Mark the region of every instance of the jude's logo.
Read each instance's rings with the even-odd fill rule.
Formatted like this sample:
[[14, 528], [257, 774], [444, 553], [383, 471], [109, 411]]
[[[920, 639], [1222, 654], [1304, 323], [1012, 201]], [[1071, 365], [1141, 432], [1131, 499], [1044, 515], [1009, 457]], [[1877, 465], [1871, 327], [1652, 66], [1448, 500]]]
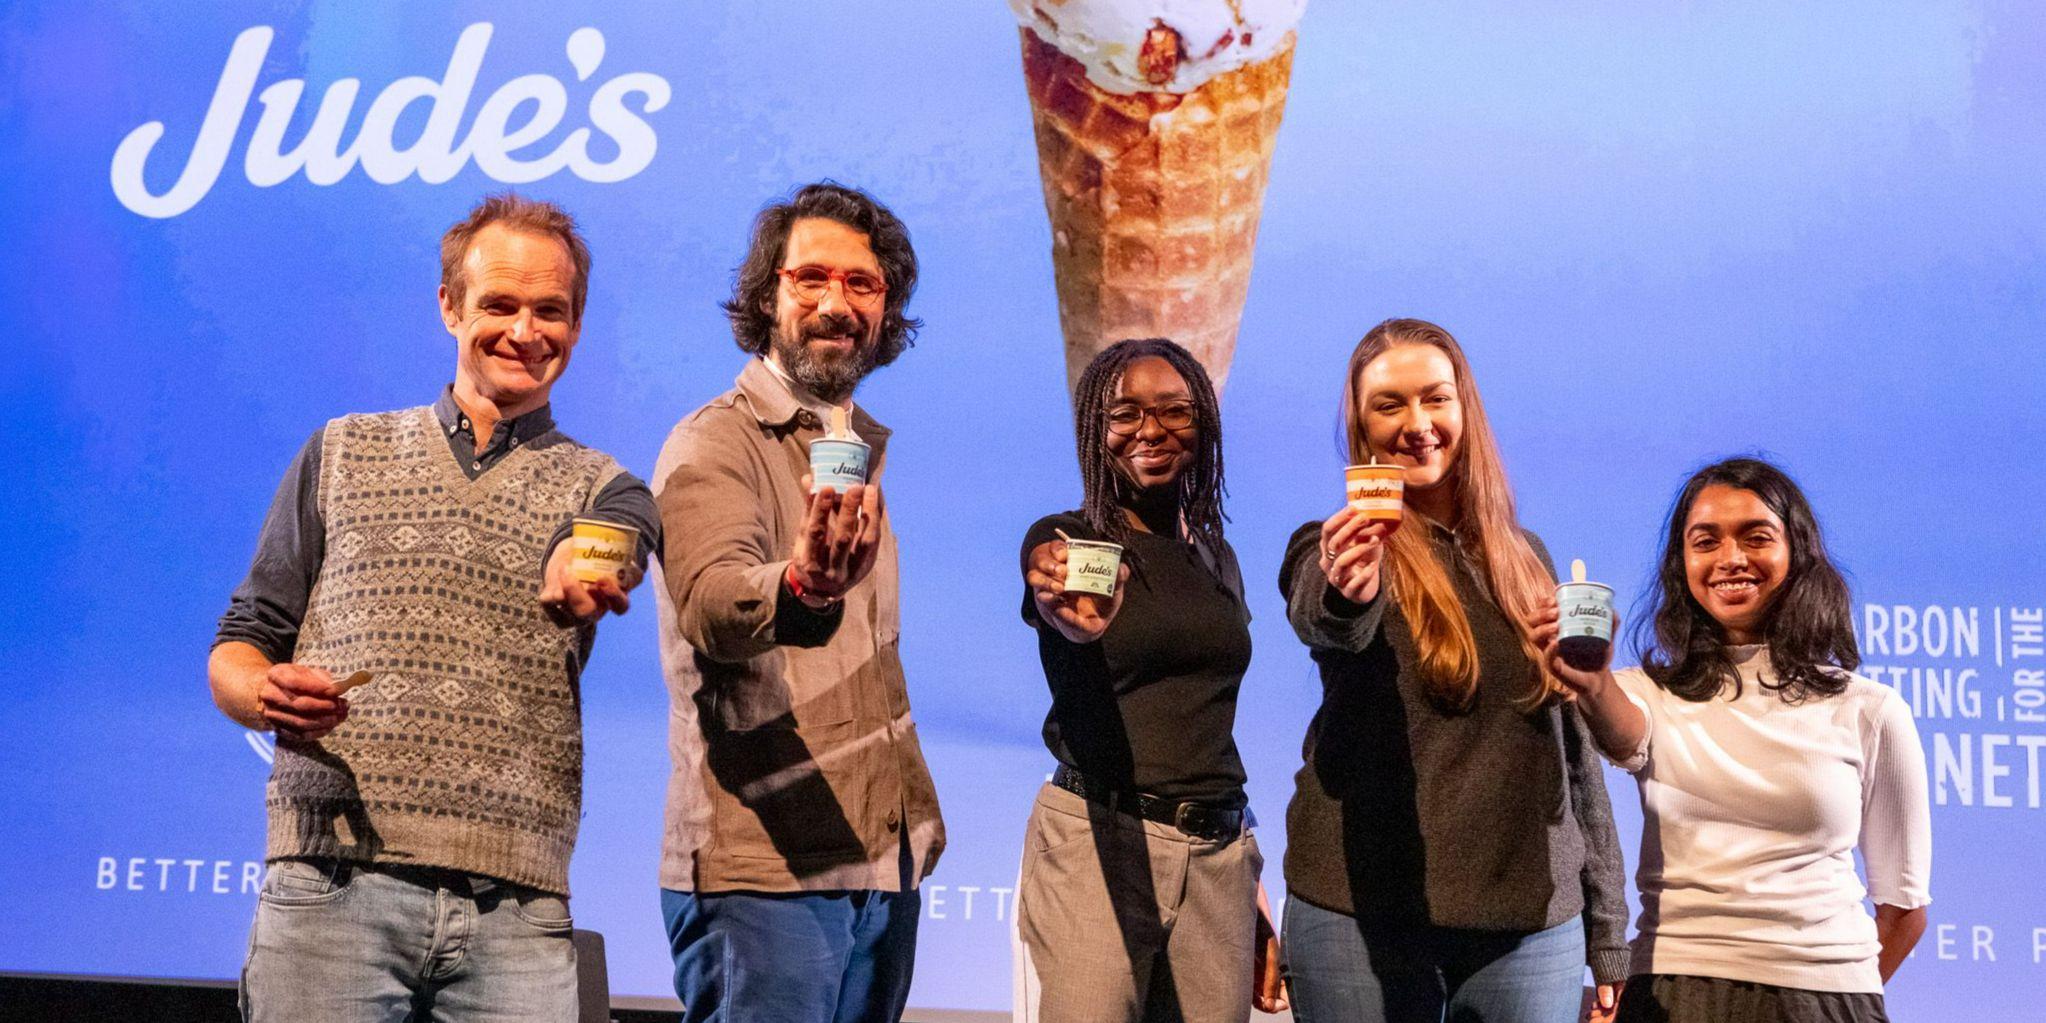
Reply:
[[[562, 123], [569, 97], [560, 79], [544, 74], [526, 74], [508, 81], [484, 100], [465, 136], [456, 140], [493, 31], [489, 23], [476, 23], [462, 32], [441, 81], [413, 75], [391, 82], [372, 100], [355, 136], [344, 145], [343, 134], [362, 83], [356, 78], [339, 79], [329, 86], [303, 138], [286, 152], [284, 136], [306, 88], [303, 78], [273, 82], [256, 97], [263, 109], [246, 146], [243, 172], [258, 188], [276, 185], [303, 171], [309, 183], [325, 186], [343, 179], [359, 162], [366, 176], [381, 184], [397, 183], [416, 173], [423, 182], [438, 184], [453, 178], [473, 157], [478, 169], [495, 180], [515, 184], [536, 181], [568, 168], [584, 180], [607, 183], [627, 179], [648, 167], [658, 141], [643, 115], [663, 110], [672, 97], [668, 81], [647, 71], [623, 74], [600, 85], [588, 103], [588, 124], [611, 139], [618, 152], [606, 162], [593, 161], [589, 152], [592, 127], [576, 127], [545, 155], [515, 155], [541, 142]], [[143, 180], [145, 163], [166, 129], [161, 120], [134, 128], [118, 146], [111, 164], [111, 183], [117, 199], [130, 210], [147, 217], [168, 218], [189, 210], [211, 190], [227, 162], [275, 32], [265, 25], [246, 29], [236, 38], [185, 166], [167, 192], [152, 194]], [[570, 35], [565, 49], [579, 81], [588, 81], [605, 57], [602, 32], [585, 26]], [[419, 100], [430, 103], [424, 131], [409, 147], [399, 150], [392, 134], [402, 113]], [[643, 99], [636, 114], [627, 103], [636, 94]]]

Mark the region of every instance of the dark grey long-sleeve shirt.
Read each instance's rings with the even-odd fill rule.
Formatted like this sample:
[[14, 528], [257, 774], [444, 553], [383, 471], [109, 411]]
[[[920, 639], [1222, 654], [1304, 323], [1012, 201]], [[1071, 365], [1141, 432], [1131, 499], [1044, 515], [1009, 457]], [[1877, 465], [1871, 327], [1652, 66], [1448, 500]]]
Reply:
[[[231, 596], [229, 607], [219, 621], [214, 644], [236, 640], [254, 645], [275, 663], [291, 660], [300, 626], [325, 556], [325, 529], [317, 499], [325, 427], [315, 431], [285, 472], [265, 518], [250, 571]], [[444, 388], [433, 408], [449, 443], [451, 456], [471, 480], [489, 471], [520, 446], [555, 429], [549, 405], [497, 424], [484, 450], [478, 454], [473, 424], [454, 402], [451, 385]], [[635, 527], [639, 533], [638, 564], [660, 548], [660, 522], [647, 485], [623, 472], [601, 489], [593, 504], [593, 516]], [[569, 536], [571, 523], [563, 522], [549, 546]]]
[[[1414, 517], [1403, 528], [1425, 529], [1461, 600], [1478, 648], [1480, 675], [1475, 705], [1466, 714], [1445, 713], [1431, 701], [1415, 668], [1418, 654], [1410, 627], [1395, 601], [1383, 593], [1369, 605], [1354, 605], [1331, 588], [1319, 565], [1320, 522], [1307, 523], [1290, 540], [1279, 582], [1290, 620], [1320, 669], [1325, 697], [1308, 730], [1288, 820], [1285, 875], [1290, 893], [1321, 907], [1384, 922], [1501, 931], [1534, 931], [1582, 917], [1590, 968], [1601, 984], [1624, 979], [1629, 968], [1621, 854], [1597, 752], [1578, 714], [1554, 703], [1530, 715], [1517, 708], [1532, 670], [1513, 626], [1493, 602], [1469, 555], [1448, 530]], [[1549, 559], [1539, 539], [1527, 534], [1539, 558]]]

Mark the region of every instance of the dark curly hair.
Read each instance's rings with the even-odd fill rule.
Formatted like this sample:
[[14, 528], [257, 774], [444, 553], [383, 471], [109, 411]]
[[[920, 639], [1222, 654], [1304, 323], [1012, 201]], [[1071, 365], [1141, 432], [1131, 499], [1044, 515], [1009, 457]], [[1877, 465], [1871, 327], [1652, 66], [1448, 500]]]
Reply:
[[1107, 540], [1128, 547], [1132, 532], [1117, 496], [1126, 486], [1107, 446], [1107, 408], [1119, 381], [1130, 364], [1147, 357], [1163, 358], [1186, 382], [1200, 432], [1192, 463], [1178, 478], [1178, 504], [1189, 534], [1188, 540], [1217, 551], [1221, 549], [1225, 516], [1222, 505], [1225, 494], [1219, 402], [1210, 378], [1200, 362], [1176, 342], [1162, 338], [1120, 340], [1099, 353], [1084, 370], [1074, 390], [1076, 448], [1083, 479], [1083, 515], [1090, 527]]
[[732, 297], [721, 304], [731, 322], [737, 346], [750, 354], [765, 355], [771, 346], [780, 267], [791, 228], [798, 219], [813, 218], [829, 219], [866, 234], [887, 286], [875, 366], [888, 365], [912, 344], [922, 322], [903, 314], [915, 287], [918, 267], [906, 226], [888, 209], [865, 192], [827, 180], [798, 188], [787, 200], [768, 205], [755, 217], [749, 251], [736, 271]]
[[1764, 618], [1762, 631], [1776, 679], [1763, 684], [1791, 703], [1837, 695], [1847, 688], [1846, 677], [1828, 666], [1852, 672], [1860, 663], [1847, 582], [1828, 556], [1817, 519], [1799, 486], [1779, 468], [1758, 458], [1738, 457], [1718, 461], [1695, 472], [1684, 485], [1669, 512], [1657, 575], [1645, 612], [1635, 618], [1632, 644], [1646, 674], [1664, 689], [1692, 703], [1712, 700], [1729, 684], [1738, 698], [1742, 684], [1722, 628], [1691, 595], [1686, 572], [1684, 536], [1686, 521], [1699, 494], [1708, 486], [1722, 485], [1752, 492], [1783, 522], [1791, 566]]

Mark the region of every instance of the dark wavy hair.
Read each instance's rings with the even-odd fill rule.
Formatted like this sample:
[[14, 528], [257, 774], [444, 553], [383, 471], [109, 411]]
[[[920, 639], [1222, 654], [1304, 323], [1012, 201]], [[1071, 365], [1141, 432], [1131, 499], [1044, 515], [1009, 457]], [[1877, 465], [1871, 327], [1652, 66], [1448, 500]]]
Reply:
[[1846, 678], [1828, 666], [1852, 672], [1860, 663], [1847, 582], [1826, 551], [1819, 523], [1799, 486], [1779, 468], [1758, 458], [1738, 457], [1718, 461], [1696, 471], [1686, 482], [1669, 511], [1657, 576], [1645, 611], [1633, 624], [1633, 646], [1646, 674], [1665, 690], [1693, 703], [1713, 700], [1729, 683], [1738, 698], [1742, 684], [1723, 629], [1691, 595], [1687, 577], [1684, 538], [1686, 521], [1699, 494], [1708, 486], [1722, 485], [1752, 492], [1783, 522], [1791, 566], [1766, 612], [1762, 630], [1776, 680], [1762, 683], [1790, 704], [1837, 695], [1847, 688]]
[[1128, 488], [1108, 449], [1107, 408], [1120, 379], [1131, 364], [1147, 357], [1162, 358], [1186, 381], [1200, 434], [1192, 465], [1178, 476], [1178, 504], [1191, 541], [1218, 552], [1223, 540], [1225, 486], [1219, 404], [1212, 381], [1201, 363], [1176, 342], [1162, 338], [1120, 340], [1099, 353], [1082, 373], [1074, 392], [1076, 448], [1083, 481], [1083, 516], [1099, 536], [1127, 547], [1132, 532], [1117, 496]]
[[769, 204], [755, 217], [748, 254], [736, 271], [732, 297], [721, 304], [732, 325], [734, 339], [739, 348], [754, 355], [766, 355], [771, 345], [780, 268], [790, 230], [797, 220], [814, 217], [834, 221], [867, 235], [887, 287], [875, 366], [890, 364], [912, 343], [923, 322], [903, 315], [915, 287], [919, 266], [905, 225], [887, 208], [865, 192], [827, 180], [798, 188], [787, 200]]

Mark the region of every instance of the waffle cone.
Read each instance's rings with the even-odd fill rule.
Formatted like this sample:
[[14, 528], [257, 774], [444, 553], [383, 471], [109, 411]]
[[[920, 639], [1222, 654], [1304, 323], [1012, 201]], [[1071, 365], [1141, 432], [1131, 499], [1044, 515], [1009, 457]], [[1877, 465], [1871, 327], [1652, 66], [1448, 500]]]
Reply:
[[1113, 342], [1132, 337], [1168, 337], [1188, 349], [1207, 369], [1219, 393], [1229, 371], [1248, 287], [1262, 202], [1290, 75], [1294, 43], [1291, 35], [1271, 57], [1210, 79], [1191, 93], [1114, 94], [1091, 83], [1082, 64], [1022, 27], [1023, 62], [1032, 109], [1045, 202], [1052, 232], [1054, 265], [1070, 390], [1094, 356]]

